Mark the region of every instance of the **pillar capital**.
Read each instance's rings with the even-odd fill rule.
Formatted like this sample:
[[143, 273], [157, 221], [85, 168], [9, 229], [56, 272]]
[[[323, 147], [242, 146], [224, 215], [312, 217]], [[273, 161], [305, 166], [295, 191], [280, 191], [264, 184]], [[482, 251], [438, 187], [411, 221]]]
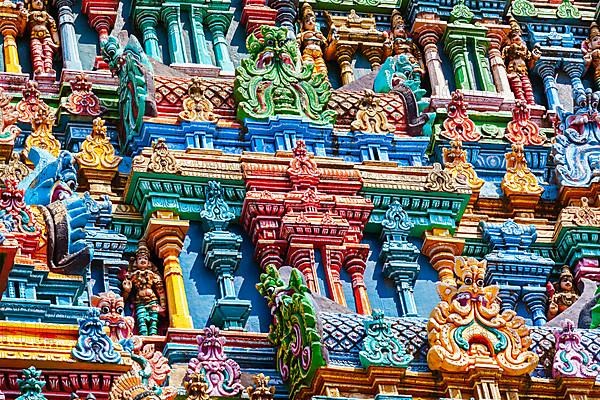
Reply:
[[412, 34], [416, 41], [423, 47], [430, 45], [436, 45], [439, 41], [444, 33], [447, 25], [446, 22], [435, 19], [417, 17], [413, 25]]
[[180, 9], [179, 5], [171, 4], [162, 7], [160, 11], [160, 15], [162, 20], [166, 23], [168, 23], [175, 20], [176, 22], [179, 18], [180, 13]]
[[158, 8], [150, 7], [136, 7], [134, 19], [140, 30], [143, 30], [148, 27], [155, 27], [158, 21], [160, 15], [160, 11]]
[[225, 34], [231, 22], [233, 13], [228, 11], [226, 12], [210, 12], [206, 17], [206, 21], [208, 25], [209, 29], [213, 34], [218, 33]]
[[429, 258], [430, 262], [433, 267], [439, 274], [440, 281], [454, 283], [454, 258], [462, 253], [465, 243], [463, 239], [459, 239], [451, 236], [447, 230], [443, 229], [435, 229], [425, 233], [425, 238], [421, 250], [422, 254]]
[[149, 244], [155, 251], [159, 257], [163, 258], [160, 252], [165, 252], [169, 249], [175, 248], [179, 251], [182, 249], [185, 236], [189, 227], [189, 221], [180, 220], [178, 215], [170, 211], [163, 211], [159, 210], [154, 212], [147, 225], [146, 236]]

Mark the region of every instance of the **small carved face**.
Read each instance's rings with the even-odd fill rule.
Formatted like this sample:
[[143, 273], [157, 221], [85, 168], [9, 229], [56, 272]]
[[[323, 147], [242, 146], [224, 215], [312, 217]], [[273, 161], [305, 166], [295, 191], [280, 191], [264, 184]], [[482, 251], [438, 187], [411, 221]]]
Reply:
[[310, 14], [306, 16], [303, 21], [303, 26], [304, 30], [308, 30], [310, 31], [315, 30], [316, 26], [316, 20], [314, 15]]
[[145, 253], [138, 253], [136, 256], [136, 265], [138, 269], [143, 270], [147, 269], [149, 265], [149, 258], [147, 254]]
[[600, 35], [596, 35], [596, 36], [592, 38], [590, 42], [591, 44], [591, 48], [594, 50], [600, 49]]
[[32, 10], [36, 10], [40, 11], [45, 9], [44, 8], [45, 5], [43, 0], [32, 0], [31, 3], [31, 8]]
[[573, 288], [573, 280], [571, 276], [563, 276], [560, 280], [560, 288], [564, 291], [571, 291]]

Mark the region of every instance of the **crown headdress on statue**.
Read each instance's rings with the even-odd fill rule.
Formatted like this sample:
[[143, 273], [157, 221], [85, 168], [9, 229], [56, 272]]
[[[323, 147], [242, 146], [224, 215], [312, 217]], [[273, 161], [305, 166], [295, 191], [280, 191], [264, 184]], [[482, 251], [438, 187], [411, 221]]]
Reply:
[[301, 19], [304, 20], [309, 16], [315, 16], [315, 14], [310, 4], [308, 3], [303, 3], [301, 11]]
[[595, 22], [593, 22], [590, 27], [589, 37], [590, 41], [595, 38], [595, 37], [600, 36], [600, 29], [599, 25]]
[[511, 17], [509, 21], [510, 28], [510, 32], [509, 36], [511, 37], [520, 36], [522, 35], [522, 31], [517, 20], [512, 17]]

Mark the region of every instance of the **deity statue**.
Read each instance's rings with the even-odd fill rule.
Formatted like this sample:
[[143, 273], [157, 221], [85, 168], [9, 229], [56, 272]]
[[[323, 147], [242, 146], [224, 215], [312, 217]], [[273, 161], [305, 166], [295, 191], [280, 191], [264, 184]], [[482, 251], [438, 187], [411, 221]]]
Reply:
[[568, 308], [576, 301], [578, 300], [579, 296], [574, 286], [574, 278], [568, 266], [563, 266], [560, 276], [558, 281], [553, 283], [548, 282], [547, 289], [548, 296], [550, 300], [549, 302], [547, 316], [549, 321]]
[[156, 266], [150, 260], [150, 252], [144, 241], [140, 241], [135, 256], [130, 261], [128, 271], [122, 285], [124, 299], [128, 298], [133, 290], [135, 293], [133, 300], [135, 307], [135, 311], [139, 334], [144, 336], [155, 335], [158, 333], [158, 323], [159, 315], [163, 315], [166, 311], [166, 301], [164, 284]]
[[317, 27], [315, 14], [310, 4], [304, 2], [301, 12], [301, 31], [297, 38], [302, 54], [303, 64], [314, 64], [313, 74], [323, 74], [327, 77], [328, 72], [324, 57], [325, 53], [328, 57], [332, 51], [328, 43], [327, 39]]
[[591, 24], [590, 29], [589, 37], [583, 42], [581, 47], [584, 54], [584, 58], [586, 69], [592, 68], [594, 82], [596, 90], [600, 90], [600, 26], [595, 22]]
[[502, 56], [506, 65], [509, 81], [512, 90], [517, 100], [524, 100], [531, 105], [535, 104], [531, 82], [528, 75], [528, 69], [533, 67], [534, 65], [541, 56], [541, 52], [539, 44], [535, 45], [532, 51], [529, 51], [525, 42], [522, 38], [522, 31], [517, 21], [513, 18], [510, 19], [510, 32], [502, 50]]
[[391, 31], [383, 33], [386, 38], [383, 44], [384, 58], [392, 56], [397, 56], [405, 54], [409, 56], [411, 63], [417, 63], [420, 67], [415, 70], [421, 77], [424, 73], [424, 66], [420, 51], [418, 47], [408, 35], [403, 18], [398, 10], [393, 10], [391, 17]]
[[58, 49], [60, 44], [56, 21], [46, 10], [47, 7], [46, 0], [26, 0], [26, 4], [28, 11], [28, 20], [27, 27], [30, 34], [30, 47], [33, 66], [35, 75], [44, 74], [54, 75], [56, 72], [52, 67], [54, 54]]

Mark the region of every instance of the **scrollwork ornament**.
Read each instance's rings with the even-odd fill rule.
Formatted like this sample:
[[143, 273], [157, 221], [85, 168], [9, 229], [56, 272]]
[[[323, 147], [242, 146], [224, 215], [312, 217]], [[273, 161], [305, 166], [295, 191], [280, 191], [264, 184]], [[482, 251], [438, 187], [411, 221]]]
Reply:
[[114, 348], [113, 342], [110, 338], [104, 331], [105, 322], [100, 317], [100, 310], [96, 308], [92, 307], [84, 318], [79, 319], [79, 335], [76, 347], [71, 351], [74, 358], [80, 361], [102, 363], [121, 363], [121, 356]]
[[512, 152], [506, 154], [507, 171], [501, 183], [502, 190], [506, 195], [517, 194], [530, 194], [539, 195], [543, 192], [543, 188], [539, 184], [535, 175], [531, 172], [527, 166], [527, 162], [525, 157], [523, 144], [512, 144]]
[[64, 106], [69, 113], [74, 115], [98, 117], [105, 111], [105, 108], [101, 106], [99, 98], [92, 92], [92, 84], [85, 73], [78, 73], [74, 79], [70, 81], [72, 91], [68, 97]]
[[351, 130], [366, 133], [391, 133], [395, 131], [395, 126], [389, 123], [385, 112], [380, 104], [380, 100], [375, 97], [375, 93], [371, 90], [365, 90], [364, 95], [359, 104], [359, 109], [356, 114], [355, 120], [351, 124]]
[[147, 167], [148, 171], [158, 173], [177, 174], [181, 174], [181, 169], [176, 159], [170, 151], [164, 138], [160, 138], [154, 142], [152, 146], [152, 153], [150, 161]]
[[22, 370], [23, 378], [16, 380], [21, 394], [16, 400], [47, 400], [46, 397], [42, 394], [42, 390], [46, 384], [46, 381], [41, 379], [42, 370], [37, 370], [34, 366]]
[[477, 174], [473, 167], [466, 159], [467, 155], [466, 151], [462, 149], [462, 142], [459, 140], [454, 140], [450, 142], [450, 148], [443, 148], [444, 169], [453, 179], [464, 182], [473, 190], [479, 190], [485, 182], [477, 176]]
[[363, 342], [363, 348], [359, 354], [360, 360], [364, 369], [370, 366], [380, 366], [402, 368], [407, 368], [414, 357], [407, 353], [404, 346], [395, 335], [391, 328], [391, 323], [385, 320], [383, 311], [378, 310], [374, 310], [372, 317], [364, 320], [364, 328], [367, 335]]
[[426, 180], [425, 185], [426, 189], [433, 191], [446, 192], [454, 192], [457, 190], [456, 181], [449, 173], [443, 170], [440, 163], [433, 163], [433, 169], [429, 173]]
[[538, 126], [530, 120], [530, 112], [528, 104], [522, 100], [517, 100], [512, 112], [513, 118], [507, 125], [505, 137], [509, 142], [526, 145], [543, 145], [547, 140], [546, 136], [540, 133], [540, 130]]
[[91, 168], [95, 168], [105, 170], [112, 170], [116, 169], [121, 161], [121, 157], [115, 156], [115, 150], [107, 135], [107, 129], [102, 118], [96, 118], [93, 122], [92, 132], [81, 145], [81, 151], [75, 156], [79, 164], [84, 167]]
[[216, 123], [218, 120], [218, 116], [212, 112], [214, 107], [212, 103], [205, 97], [202, 85], [202, 79], [195, 77], [191, 81], [188, 87], [187, 95], [183, 100], [183, 109], [179, 114], [179, 119], [183, 121], [197, 122], [202, 121]]
[[38, 83], [33, 80], [29, 80], [22, 92], [22, 99], [17, 103], [16, 108], [18, 115], [18, 121], [24, 123], [31, 123], [39, 108], [43, 108], [49, 111], [48, 105], [44, 103], [41, 97], [41, 93], [38, 88]]
[[555, 331], [556, 349], [552, 369], [552, 375], [554, 378], [563, 377], [573, 377], [594, 380], [600, 373], [600, 364], [594, 361], [594, 356], [587, 351], [581, 343], [581, 334], [575, 330], [574, 324], [571, 320], [567, 319], [562, 322], [562, 327], [561, 331]]
[[475, 125], [468, 115], [467, 111], [468, 103], [464, 101], [464, 94], [459, 90], [457, 90], [452, 93], [452, 98], [447, 107], [447, 117], [443, 123], [443, 130], [440, 135], [444, 138], [451, 140], [472, 141], [480, 141], [481, 135], [476, 129]]
[[52, 132], [52, 128], [54, 124], [55, 120], [54, 114], [50, 112], [49, 108], [39, 107], [36, 111], [34, 116], [31, 121], [32, 131], [25, 141], [25, 152], [28, 153], [33, 146], [46, 151], [56, 157], [58, 156], [61, 148], [60, 142], [55, 137]]
[[266, 376], [262, 373], [257, 374], [259, 375], [254, 376], [254, 387], [250, 386], [245, 389], [250, 399], [251, 400], [273, 400], [275, 392], [275, 387], [269, 385], [270, 376]]
[[531, 1], [527, 0], [513, 0], [511, 7], [511, 11], [513, 16], [528, 17], [532, 17], [537, 16], [538, 12], [535, 6]]

